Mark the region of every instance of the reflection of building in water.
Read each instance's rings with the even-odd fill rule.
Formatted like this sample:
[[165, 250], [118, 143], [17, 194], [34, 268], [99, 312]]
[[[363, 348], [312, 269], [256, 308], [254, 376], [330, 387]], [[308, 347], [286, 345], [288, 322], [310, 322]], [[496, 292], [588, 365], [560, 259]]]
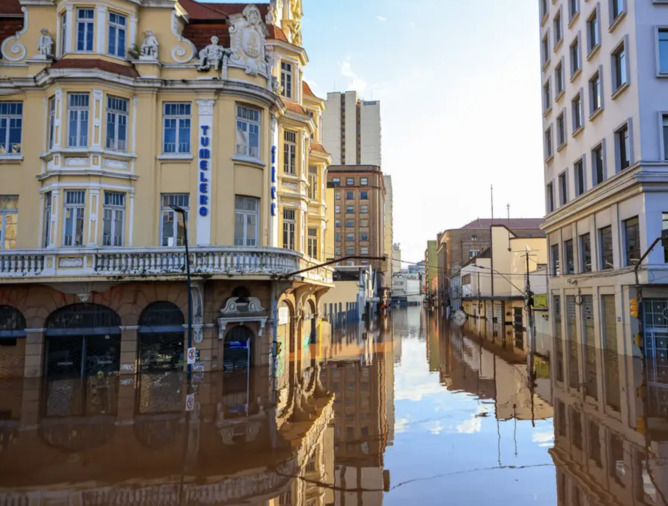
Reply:
[[0, 504], [23, 504], [40, 505], [65, 504], [110, 505], [239, 504], [323, 505], [332, 503], [331, 485], [334, 475], [333, 398], [313, 382], [313, 389], [303, 396], [300, 405], [289, 414], [278, 413], [268, 403], [253, 413], [240, 416], [230, 411], [223, 373], [213, 373], [195, 384], [197, 403], [195, 410], [187, 414], [183, 411], [187, 385], [181, 372], [167, 372], [128, 378], [111, 377], [79, 379], [51, 380], [43, 389], [40, 382], [28, 379], [0, 383], [0, 455]]
[[[519, 353], [511, 347], [505, 349], [499, 344], [482, 339], [466, 337], [455, 325], [447, 327], [440, 340], [439, 350], [440, 354], [439, 363], [441, 381], [449, 390], [470, 392], [483, 399], [494, 399], [497, 419], [508, 419], [531, 420], [544, 419], [552, 417], [553, 412], [548, 400], [550, 399], [549, 384], [546, 379], [538, 378], [533, 393], [529, 386], [526, 361], [526, 356]], [[438, 334], [430, 334], [429, 339], [439, 339]]]
[[[384, 471], [384, 451], [393, 436], [394, 414], [393, 387], [393, 344], [389, 330], [390, 324], [385, 320], [380, 328], [364, 332], [353, 332], [346, 337], [345, 345], [333, 343], [321, 372], [322, 382], [326, 389], [334, 394], [335, 492], [335, 504], [382, 504], [383, 490], [389, 485], [389, 471]], [[373, 350], [369, 355], [369, 342]]]
[[[598, 352], [594, 355], [599, 369], [589, 372], [582, 382], [578, 381], [580, 368], [574, 372], [574, 364], [580, 365], [580, 361], [570, 361], [571, 347], [567, 342], [566, 352], [559, 354], [559, 363], [555, 366], [566, 370], [556, 369], [552, 379], [555, 415], [555, 444], [551, 454], [557, 467], [557, 481], [559, 504], [605, 505], [616, 506], [639, 505], [664, 505], [668, 487], [668, 469], [665, 464], [668, 453], [668, 422], [665, 409], [657, 409], [656, 399], [665, 399], [650, 382], [649, 388], [642, 387], [642, 366], [640, 359], [622, 355], [612, 355]], [[644, 391], [649, 394], [649, 402], [643, 402]], [[592, 361], [588, 363], [586, 356], [580, 359], [591, 367]], [[559, 343], [559, 336], [555, 336], [555, 342]], [[591, 334], [598, 340], [598, 333]]]

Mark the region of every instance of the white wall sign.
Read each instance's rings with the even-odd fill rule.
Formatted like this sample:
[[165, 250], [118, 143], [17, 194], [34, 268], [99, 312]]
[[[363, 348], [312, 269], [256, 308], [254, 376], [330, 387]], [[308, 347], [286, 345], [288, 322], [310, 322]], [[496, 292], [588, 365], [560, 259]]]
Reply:
[[213, 120], [213, 113], [214, 99], [198, 99], [199, 130], [198, 131], [198, 146], [197, 195], [198, 195], [195, 207], [197, 214], [197, 228], [196, 241], [198, 246], [205, 246], [210, 245], [211, 227], [210, 199], [211, 191], [212, 169], [211, 165], [212, 153], [212, 147], [211, 143]]

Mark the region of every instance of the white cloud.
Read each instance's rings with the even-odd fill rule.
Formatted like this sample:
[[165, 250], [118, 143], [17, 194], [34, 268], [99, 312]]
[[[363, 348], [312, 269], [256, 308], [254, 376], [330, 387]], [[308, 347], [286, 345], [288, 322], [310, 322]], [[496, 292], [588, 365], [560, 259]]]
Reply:
[[456, 426], [457, 433], [467, 434], [471, 434], [480, 432], [482, 427], [482, 419], [478, 417], [474, 417], [466, 420]]
[[409, 424], [409, 419], [407, 418], [401, 418], [395, 421], [395, 433], [397, 434], [405, 432], [408, 428]]
[[381, 15], [377, 16], [377, 19], [382, 22], [388, 21], [387, 20], [387, 18]]
[[438, 435], [447, 427], [438, 421], [432, 421], [434, 422], [430, 423], [428, 429], [431, 434], [436, 435]]
[[355, 90], [360, 94], [364, 93], [368, 87], [368, 82], [355, 72], [352, 65], [351, 57], [347, 56], [344, 61], [339, 63], [340, 68], [340, 72], [343, 77], [348, 78], [348, 83], [346, 89]]
[[538, 432], [534, 433], [532, 437], [532, 441], [539, 444], [539, 446], [544, 447], [552, 447], [554, 439], [554, 434], [551, 430], [546, 432]]

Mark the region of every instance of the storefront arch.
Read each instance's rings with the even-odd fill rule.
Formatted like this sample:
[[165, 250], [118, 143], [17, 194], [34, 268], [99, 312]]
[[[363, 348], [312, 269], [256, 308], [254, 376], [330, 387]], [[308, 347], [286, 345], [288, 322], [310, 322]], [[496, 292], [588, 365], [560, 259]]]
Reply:
[[141, 314], [139, 319], [138, 342], [138, 372], [150, 372], [174, 370], [182, 367], [184, 358], [184, 316], [179, 307], [169, 301], [157, 301], [147, 306]]
[[223, 361], [223, 404], [226, 417], [245, 416], [251, 413], [252, 391], [252, 377], [254, 333], [246, 325], [238, 325], [230, 329], [227, 333], [224, 340]]
[[46, 343], [45, 376], [50, 377], [70, 377], [101, 376], [118, 371], [120, 359], [121, 319], [115, 311], [103, 305], [82, 303], [63, 307], [50, 314], [46, 321], [45, 339]]

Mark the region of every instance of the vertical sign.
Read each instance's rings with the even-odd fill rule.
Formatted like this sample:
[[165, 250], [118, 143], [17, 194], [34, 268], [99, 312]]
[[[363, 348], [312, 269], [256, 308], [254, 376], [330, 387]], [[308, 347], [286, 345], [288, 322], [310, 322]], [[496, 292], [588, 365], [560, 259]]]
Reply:
[[274, 217], [276, 216], [277, 201], [277, 190], [276, 157], [276, 147], [277, 146], [273, 145], [271, 151], [271, 216]]
[[192, 365], [196, 363], [197, 354], [196, 352], [196, 348], [192, 347], [193, 348], [188, 348], [187, 353], [187, 363], [188, 365]]
[[197, 215], [197, 227], [196, 242], [198, 246], [206, 246], [211, 244], [211, 220], [210, 203], [212, 172], [212, 135], [214, 99], [197, 99], [199, 120], [197, 160], [197, 202], [191, 207]]
[[186, 395], [185, 406], [185, 410], [188, 411], [194, 411], [195, 407], [195, 395], [194, 393], [192, 394], [188, 394]]

